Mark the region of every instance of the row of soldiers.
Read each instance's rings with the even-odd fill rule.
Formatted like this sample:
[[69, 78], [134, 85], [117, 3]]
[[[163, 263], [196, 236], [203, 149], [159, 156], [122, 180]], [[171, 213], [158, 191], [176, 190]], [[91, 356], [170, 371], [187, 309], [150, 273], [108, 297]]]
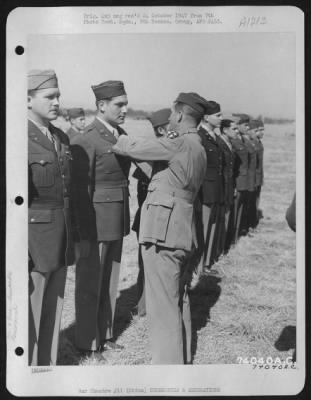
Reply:
[[262, 123], [243, 115], [223, 117], [218, 103], [207, 100], [195, 93], [179, 93], [171, 109], [160, 110], [151, 115], [150, 121], [154, 129], [154, 137], [130, 138], [121, 127], [125, 119], [128, 101], [122, 81], [107, 81], [92, 87], [96, 101], [97, 115], [86, 128], [83, 109], [70, 109], [68, 115], [72, 126], [67, 135], [50, 123], [58, 117], [60, 92], [55, 71], [34, 70], [28, 74], [29, 200], [29, 364], [34, 365], [56, 364], [59, 332], [66, 277], [66, 266], [76, 263], [75, 304], [75, 344], [80, 353], [103, 361], [106, 350], [120, 351], [123, 347], [115, 341], [113, 326], [122, 252], [123, 238], [130, 233], [130, 224], [128, 180], [131, 164], [137, 165], [134, 175], [138, 180], [138, 194], [139, 208], [132, 227], [138, 233], [139, 247], [139, 269], [138, 284], [141, 309], [146, 307], [153, 364], [179, 364], [191, 362], [191, 320], [188, 292], [189, 285], [184, 281], [189, 265], [195, 265], [192, 282], [192, 289], [199, 275], [210, 271], [214, 262], [241, 235], [258, 224], [258, 205], [262, 180]]

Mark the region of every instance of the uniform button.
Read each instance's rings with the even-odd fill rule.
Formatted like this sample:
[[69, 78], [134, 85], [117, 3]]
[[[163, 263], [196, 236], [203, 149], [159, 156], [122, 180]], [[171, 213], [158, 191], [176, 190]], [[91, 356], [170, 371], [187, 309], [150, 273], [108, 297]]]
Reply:
[[44, 160], [40, 160], [40, 164], [44, 164]]
[[62, 174], [62, 178], [65, 178], [65, 174]]
[[31, 218], [30, 221], [31, 222], [35, 222], [35, 218]]
[[109, 148], [108, 153], [111, 153], [113, 151], [110, 149]]

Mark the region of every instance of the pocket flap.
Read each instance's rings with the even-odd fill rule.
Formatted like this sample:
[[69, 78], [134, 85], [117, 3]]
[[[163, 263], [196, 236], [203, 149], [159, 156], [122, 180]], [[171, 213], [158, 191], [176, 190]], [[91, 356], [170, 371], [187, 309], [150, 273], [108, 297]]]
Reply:
[[111, 202], [122, 201], [124, 200], [124, 196], [123, 189], [121, 188], [115, 188], [113, 189], [104, 189], [95, 191], [93, 197], [93, 202], [104, 202], [102, 203]]
[[29, 163], [32, 164], [37, 163], [35, 164], [40, 164], [43, 166], [48, 163], [53, 163], [54, 159], [54, 157], [52, 154], [48, 153], [40, 154], [42, 153], [33, 153], [29, 154]]
[[28, 222], [32, 224], [35, 223], [48, 223], [52, 222], [52, 211], [50, 210], [39, 210], [29, 209], [28, 212]]

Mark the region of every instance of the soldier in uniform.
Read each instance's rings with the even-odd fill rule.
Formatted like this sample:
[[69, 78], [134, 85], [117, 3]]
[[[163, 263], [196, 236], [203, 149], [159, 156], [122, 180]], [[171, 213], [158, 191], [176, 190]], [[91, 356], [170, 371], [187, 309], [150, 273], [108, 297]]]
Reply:
[[264, 182], [264, 170], [263, 165], [264, 147], [262, 141], [262, 139], [264, 135], [264, 126], [263, 122], [259, 119], [259, 126], [256, 133], [257, 135], [259, 151], [258, 152], [258, 162], [256, 172], [256, 183], [257, 187], [256, 194], [256, 198], [257, 220], [257, 225], [259, 221], [263, 216], [262, 211], [259, 207], [260, 201], [261, 189]]
[[83, 134], [83, 133], [85, 126], [85, 113], [83, 109], [84, 108], [72, 108], [67, 110], [68, 119], [69, 119], [71, 125], [68, 131], [66, 133], [69, 138], [70, 142], [74, 136], [78, 135]]
[[123, 239], [130, 232], [128, 179], [131, 161], [112, 153], [112, 146], [116, 143], [119, 136], [126, 136], [125, 131], [119, 126], [124, 123], [128, 102], [123, 82], [119, 81], [108, 81], [92, 87], [96, 99], [97, 115], [93, 122], [85, 128], [85, 133], [74, 137], [72, 141], [72, 150], [74, 159], [73, 168], [73, 179], [76, 192], [76, 216], [80, 240], [80, 255], [76, 268], [76, 290], [75, 294], [76, 316], [75, 334], [77, 347], [87, 353], [92, 352], [97, 358], [102, 359], [101, 355], [104, 350], [119, 350], [123, 347], [115, 342], [113, 326], [120, 268]]
[[202, 230], [199, 236], [202, 242], [199, 247], [201, 250], [201, 255], [200, 260], [193, 275], [191, 286], [192, 290], [198, 285], [200, 275], [204, 272], [208, 272], [216, 260], [216, 244], [215, 242], [217, 226], [217, 221], [219, 217], [219, 208], [224, 198], [224, 189], [222, 173], [223, 167], [223, 156], [222, 149], [215, 131], [220, 125], [222, 117], [220, 105], [213, 101], [206, 101], [205, 106], [205, 113], [202, 119], [198, 132], [201, 138], [202, 144], [205, 149], [207, 157], [207, 163], [206, 174], [200, 192], [200, 198], [202, 206], [202, 221], [198, 221], [198, 231]]
[[[148, 186], [150, 181], [150, 177], [144, 173], [140, 167], [137, 167], [133, 173], [133, 177], [137, 179], [137, 189], [138, 209], [135, 215], [132, 230], [136, 232], [138, 239], [139, 235], [139, 230], [141, 210], [142, 205], [146, 198], [148, 191]], [[159, 138], [165, 136], [167, 133], [167, 129], [169, 122], [169, 117], [171, 113], [171, 109], [166, 108], [157, 111], [151, 114], [149, 118], [153, 128], [155, 136]], [[146, 313], [145, 296], [145, 283], [144, 274], [143, 261], [141, 253], [141, 247], [139, 244], [138, 253], [138, 261], [139, 271], [137, 281], [137, 293], [138, 297], [137, 310], [137, 314], [140, 316], [144, 316]]]
[[231, 141], [237, 137], [238, 129], [234, 120], [235, 119], [224, 119], [221, 121], [220, 130], [221, 134], [220, 138], [224, 141], [222, 146], [224, 157], [224, 167], [223, 171], [224, 183], [224, 194], [223, 223], [221, 226], [222, 231], [219, 236], [219, 241], [221, 239], [220, 250], [227, 252], [233, 239], [234, 204], [234, 198], [236, 187], [235, 178], [236, 180], [235, 155], [232, 146]]
[[254, 165], [252, 166], [254, 178], [254, 190], [249, 193], [249, 226], [251, 230], [255, 229], [258, 223], [257, 200], [260, 182], [260, 157], [261, 147], [259, 141], [257, 137], [257, 132], [259, 128], [260, 124], [260, 120], [250, 120], [249, 125], [249, 130], [247, 135], [253, 147], [255, 154], [255, 159], [253, 162]]
[[235, 117], [237, 117], [237, 124], [239, 131], [239, 133], [236, 138], [231, 141], [233, 149], [235, 153], [238, 160], [239, 168], [237, 175], [236, 182], [236, 186], [237, 194], [235, 200], [234, 215], [235, 213], [234, 232], [235, 230], [234, 239], [234, 243], [236, 243], [240, 234], [241, 228], [241, 222], [243, 211], [246, 206], [247, 202], [248, 188], [249, 187], [248, 180], [248, 149], [244, 141], [244, 136], [247, 132], [249, 128], [249, 116], [245, 114], [234, 114]]
[[[197, 133], [197, 127], [205, 111], [204, 106], [205, 100], [195, 93], [180, 93], [172, 109], [169, 128], [177, 132], [179, 136], [173, 140], [167, 137], [156, 139], [131, 139], [122, 135], [114, 147], [114, 151], [118, 154], [131, 157], [138, 160], [167, 162], [167, 166], [153, 174], [148, 189], [148, 195], [142, 207], [139, 240], [142, 245], [142, 252], [144, 264], [146, 283], [146, 295], [147, 315], [149, 326], [152, 360], [152, 364], [180, 364], [191, 362], [190, 344], [191, 328], [190, 308], [184, 282], [182, 280], [187, 258], [192, 250], [195, 242], [195, 229], [193, 204], [206, 173], [206, 153], [201, 144], [200, 137]], [[183, 322], [187, 338], [183, 339]]]
[[56, 365], [57, 361], [58, 343], [66, 277], [66, 266], [74, 263], [74, 256], [71, 231], [70, 200], [70, 167], [71, 157], [68, 136], [50, 123], [58, 117], [60, 92], [55, 72], [51, 70], [31, 70], [28, 75], [28, 175], [29, 183], [28, 208], [29, 226], [28, 230], [29, 252], [29, 365]]

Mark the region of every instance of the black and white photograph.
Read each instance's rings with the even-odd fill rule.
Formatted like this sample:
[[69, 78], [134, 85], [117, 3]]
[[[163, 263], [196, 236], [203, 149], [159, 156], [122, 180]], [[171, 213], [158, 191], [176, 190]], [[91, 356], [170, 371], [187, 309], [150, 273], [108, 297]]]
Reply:
[[8, 18], [7, 33], [7, 235], [7, 388], [14, 395], [134, 396], [285, 395], [295, 394], [302, 390], [305, 377], [304, 298], [305, 249], [304, 226], [304, 88], [303, 13], [296, 7], [41, 7], [15, 9]]

